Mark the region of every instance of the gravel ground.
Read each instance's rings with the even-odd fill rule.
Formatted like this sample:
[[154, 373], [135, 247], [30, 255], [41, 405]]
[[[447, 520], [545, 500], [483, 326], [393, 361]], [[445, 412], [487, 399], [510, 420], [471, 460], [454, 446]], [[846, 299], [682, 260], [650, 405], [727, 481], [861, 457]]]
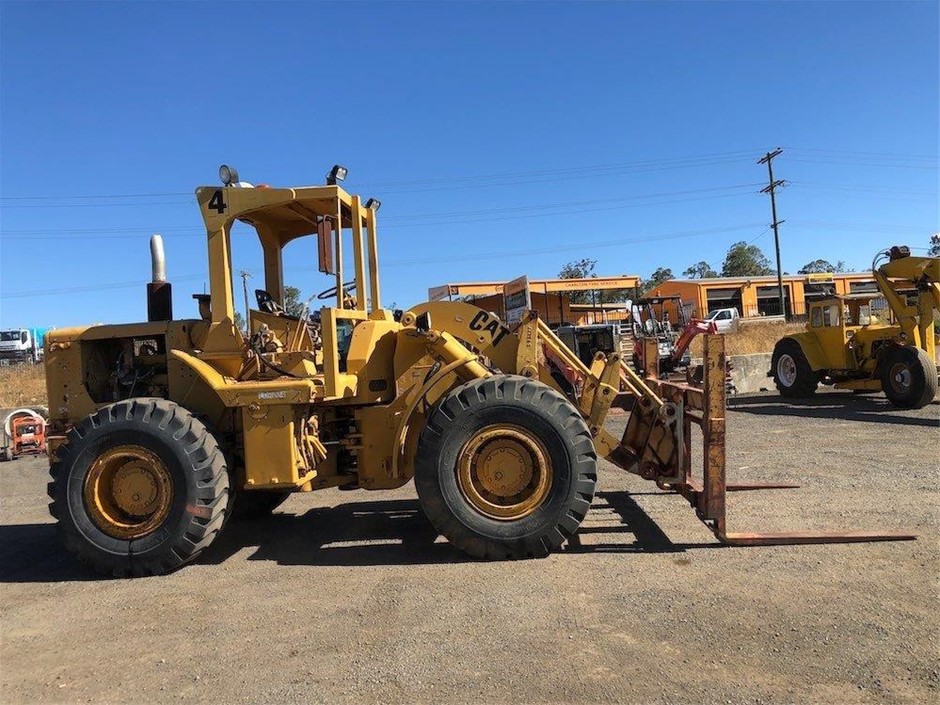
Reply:
[[98, 580], [61, 551], [45, 508], [46, 467], [40, 458], [0, 465], [0, 699], [4, 702], [345, 702], [926, 703], [940, 697], [938, 455], [940, 404], [911, 412], [894, 411], [883, 398], [829, 393], [794, 408], [769, 395], [737, 398], [729, 415], [729, 476], [743, 481], [799, 481], [803, 490], [735, 494], [729, 502], [732, 530], [859, 529], [912, 530], [921, 537], [916, 542], [751, 548], [721, 548], [679, 497], [657, 494], [653, 485], [603, 464], [595, 506], [569, 550], [542, 560], [498, 564], [466, 560], [435, 536], [417, 509], [412, 486], [387, 494], [324, 492], [293, 497], [269, 520], [230, 525], [203, 560], [170, 576], [133, 580]]

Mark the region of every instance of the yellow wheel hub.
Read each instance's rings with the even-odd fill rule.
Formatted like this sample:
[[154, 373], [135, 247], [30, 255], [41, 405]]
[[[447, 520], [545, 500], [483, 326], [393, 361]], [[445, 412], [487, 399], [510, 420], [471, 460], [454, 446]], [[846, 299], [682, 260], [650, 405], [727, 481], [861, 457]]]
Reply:
[[86, 507], [93, 522], [105, 533], [115, 538], [128, 540], [143, 537], [158, 528], [169, 514], [172, 497], [172, 479], [165, 465], [155, 453], [140, 446], [123, 445], [109, 449], [96, 458], [86, 476], [83, 491]]
[[461, 452], [458, 467], [458, 485], [465, 499], [479, 512], [489, 517], [502, 520], [517, 520], [529, 515], [539, 507], [548, 495], [552, 480], [552, 468], [547, 451], [541, 441], [522, 428], [511, 425], [492, 425], [484, 428], [465, 445]]

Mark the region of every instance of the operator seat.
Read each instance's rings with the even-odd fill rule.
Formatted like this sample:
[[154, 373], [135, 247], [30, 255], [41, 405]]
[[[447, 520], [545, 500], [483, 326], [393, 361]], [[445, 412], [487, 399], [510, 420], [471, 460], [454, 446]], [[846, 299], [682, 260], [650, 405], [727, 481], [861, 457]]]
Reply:
[[263, 312], [278, 316], [287, 316], [286, 311], [278, 302], [274, 300], [270, 293], [262, 289], [255, 289], [256, 300], [259, 308]]

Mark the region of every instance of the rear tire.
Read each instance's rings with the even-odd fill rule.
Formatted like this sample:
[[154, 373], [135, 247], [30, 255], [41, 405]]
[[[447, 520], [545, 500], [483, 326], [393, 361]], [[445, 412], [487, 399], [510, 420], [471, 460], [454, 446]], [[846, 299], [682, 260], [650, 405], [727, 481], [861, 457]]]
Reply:
[[887, 352], [882, 360], [880, 376], [883, 390], [889, 401], [896, 407], [906, 409], [920, 409], [933, 401], [938, 391], [937, 367], [924, 350], [911, 346], [896, 346]]
[[229, 502], [229, 478], [225, 460], [213, 435], [189, 411], [166, 399], [140, 398], [114, 403], [86, 417], [68, 433], [67, 442], [58, 449], [57, 459], [50, 468], [52, 480], [48, 487], [50, 513], [57, 519], [57, 532], [68, 550], [99, 573], [122, 577], [165, 574], [192, 560], [211, 544], [223, 526]]
[[421, 507], [433, 526], [457, 548], [474, 557], [490, 559], [513, 559], [544, 556], [561, 546], [577, 529], [589, 510], [596, 484], [596, 453], [590, 433], [577, 409], [566, 398], [544, 384], [520, 376], [500, 375], [476, 380], [454, 389], [436, 406], [420, 435], [416, 455], [415, 483]]
[[781, 396], [789, 398], [807, 398], [815, 394], [818, 386], [819, 374], [812, 370], [798, 342], [789, 338], [784, 338], [776, 344], [772, 358], [772, 368], [774, 382]]

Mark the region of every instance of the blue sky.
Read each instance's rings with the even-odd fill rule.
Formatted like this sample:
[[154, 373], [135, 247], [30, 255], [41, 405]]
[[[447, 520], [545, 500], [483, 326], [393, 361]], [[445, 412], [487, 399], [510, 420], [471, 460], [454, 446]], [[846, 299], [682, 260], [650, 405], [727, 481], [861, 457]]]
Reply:
[[[779, 144], [786, 151], [775, 161], [776, 177], [793, 182], [778, 198], [784, 268], [792, 272], [818, 256], [864, 270], [877, 249], [900, 241], [923, 247], [938, 225], [938, 6], [937, 2], [825, 3], [286, 3], [5, 3], [0, 14], [0, 326], [125, 322], [145, 319], [145, 283], [149, 276], [148, 234], [164, 233], [177, 317], [197, 316], [191, 293], [202, 290], [206, 268], [205, 238], [191, 192], [199, 184], [214, 184], [219, 163], [235, 164], [244, 180], [282, 186], [318, 183], [336, 161], [350, 167], [347, 190], [381, 198], [380, 235], [384, 303], [405, 307], [426, 298], [428, 287], [447, 282], [554, 276], [569, 259], [595, 257], [599, 274], [648, 274], [660, 265], [680, 271], [702, 259], [718, 268], [730, 243], [751, 239], [773, 257], [768, 199], [757, 194], [767, 175], [756, 159]], [[331, 285], [315, 268], [314, 248], [299, 243], [288, 248], [287, 280], [309, 294]], [[249, 231], [238, 231], [234, 266], [260, 272], [260, 250]]]

